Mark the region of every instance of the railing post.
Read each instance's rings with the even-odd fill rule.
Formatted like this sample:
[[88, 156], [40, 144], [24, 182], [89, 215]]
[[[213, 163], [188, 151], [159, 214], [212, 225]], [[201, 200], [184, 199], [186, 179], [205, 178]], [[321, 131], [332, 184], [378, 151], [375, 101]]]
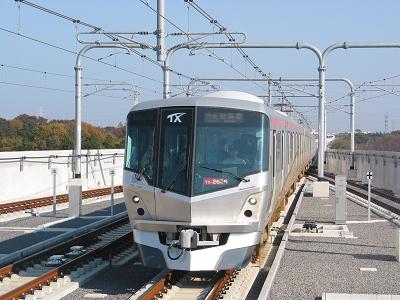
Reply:
[[111, 216], [115, 215], [114, 214], [114, 179], [115, 171], [116, 170], [112, 169], [111, 168], [109, 173], [111, 177]]
[[56, 200], [56, 181], [57, 169], [51, 169], [51, 173], [53, 176], [53, 204], [52, 202], [53, 206], [53, 215], [56, 215], [56, 203], [57, 205]]

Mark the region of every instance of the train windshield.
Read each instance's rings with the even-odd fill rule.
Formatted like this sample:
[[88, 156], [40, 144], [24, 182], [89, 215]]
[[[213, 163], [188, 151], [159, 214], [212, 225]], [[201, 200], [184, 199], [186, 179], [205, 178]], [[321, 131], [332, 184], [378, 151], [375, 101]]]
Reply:
[[196, 135], [194, 165], [194, 175], [193, 194], [200, 194], [236, 186], [247, 177], [246, 176], [267, 170], [268, 166], [268, 125], [267, 116], [262, 113], [223, 108], [215, 108], [201, 107], [197, 109]]
[[138, 179], [144, 177], [149, 185], [160, 188], [162, 192], [169, 191], [184, 195], [197, 195], [238, 186], [243, 181], [247, 180], [246, 176], [268, 170], [268, 138], [269, 124], [267, 116], [259, 112], [248, 111], [226, 108], [200, 107], [173, 107], [130, 112], [127, 119], [126, 151], [125, 156], [125, 169], [135, 172]]
[[169, 190], [180, 194], [189, 195], [190, 193], [189, 181], [190, 177], [190, 164], [192, 148], [192, 138], [193, 108], [172, 108], [170, 109], [163, 109], [161, 113], [161, 124], [160, 141], [159, 186], [163, 192], [164, 191]]
[[155, 132], [157, 121], [157, 110], [145, 110], [147, 111], [133, 112], [129, 113], [127, 120], [126, 151], [125, 156], [125, 168], [133, 171], [141, 177], [145, 177], [149, 184], [153, 184], [154, 178], [154, 154], [153, 147], [155, 139]]

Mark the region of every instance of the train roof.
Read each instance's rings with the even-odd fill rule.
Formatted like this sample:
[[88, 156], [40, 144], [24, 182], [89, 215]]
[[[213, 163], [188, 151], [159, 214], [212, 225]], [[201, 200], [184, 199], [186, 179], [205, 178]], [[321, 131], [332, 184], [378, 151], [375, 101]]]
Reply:
[[165, 107], [181, 107], [194, 106], [230, 108], [261, 112], [266, 114], [270, 119], [270, 125], [271, 129], [279, 129], [284, 128], [309, 135], [312, 135], [303, 126], [297, 123], [282, 113], [268, 107], [261, 98], [247, 93], [235, 91], [218, 91], [206, 95], [190, 97], [177, 97], [166, 99], [161, 99], [145, 101], [138, 103], [130, 111], [136, 111], [154, 108]]

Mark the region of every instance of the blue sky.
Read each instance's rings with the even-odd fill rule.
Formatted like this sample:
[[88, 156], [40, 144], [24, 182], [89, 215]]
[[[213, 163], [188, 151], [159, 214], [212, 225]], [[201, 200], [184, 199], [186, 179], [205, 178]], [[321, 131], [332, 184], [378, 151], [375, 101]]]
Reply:
[[[247, 34], [249, 43], [293, 43], [298, 41], [312, 44], [322, 50], [336, 42], [400, 42], [398, 13], [400, 9], [400, 1], [339, 0], [331, 1], [312, 0], [296, 1], [230, 1], [226, 0], [204, 1], [195, 1], [203, 9], [231, 31], [242, 31]], [[0, 117], [9, 119], [23, 113], [43, 116], [50, 119], [72, 119], [74, 115], [74, 67], [76, 55], [34, 42], [16, 35], [0, 30], [0, 69], [0, 99], [3, 108], [0, 112]], [[400, 75], [400, 49], [354, 49], [336, 51], [329, 56], [327, 63], [327, 77], [347, 77], [356, 85], [375, 80], [374, 87], [367, 84], [361, 87], [356, 95], [356, 117], [356, 128], [368, 131], [384, 131], [384, 115], [388, 114], [388, 130], [400, 129], [399, 95]], [[92, 0], [50, 1], [31, 0], [32, 2], [110, 31], [154, 31], [156, 27], [156, 14], [138, 0], [96, 1]], [[162, 97], [162, 73], [160, 68], [135, 55], [127, 55], [117, 50], [94, 50], [88, 54], [95, 59], [114, 54], [103, 61], [129, 71], [119, 70], [84, 58], [83, 83], [100, 83], [97, 79], [129, 82], [135, 85], [142, 101]], [[74, 51], [81, 49], [82, 45], [76, 42], [75, 32], [88, 29], [22, 4], [18, 7], [14, 0], [1, 0], [0, 5], [0, 28], [23, 34]], [[317, 62], [314, 55], [304, 50], [245, 50], [248, 54], [264, 72], [271, 73], [273, 77], [317, 77]], [[84, 98], [83, 107], [83, 120], [98, 125], [115, 125], [124, 120], [127, 112], [133, 103], [130, 91], [117, 90], [98, 93], [109, 97], [94, 95]], [[177, 53], [172, 60], [172, 68], [191, 77], [242, 77], [238, 73], [220, 61], [209, 57], [204, 49], [191, 56], [185, 49]], [[198, 32], [209, 32], [217, 30], [207, 20], [185, 4], [183, 0], [166, 0], [166, 17], [185, 31]], [[343, 107], [331, 107], [328, 113], [328, 132], [347, 131], [349, 126], [349, 114], [335, 109], [348, 110], [348, 96], [333, 103]], [[227, 49], [214, 52], [249, 78], [258, 75], [236, 51]], [[266, 95], [265, 85], [249, 83], [218, 83], [222, 89], [246, 91], [258, 95]], [[341, 83], [327, 83], [327, 102], [340, 98], [348, 93], [348, 87]], [[302, 107], [297, 109], [304, 112], [315, 129], [317, 124], [317, 111]], [[289, 98], [294, 105], [315, 105], [318, 101], [313, 98]], [[288, 91], [297, 89], [316, 94], [316, 87], [291, 86], [282, 88]], [[186, 84], [188, 80], [172, 75], [172, 85]], [[181, 38], [168, 37], [167, 46], [182, 42]], [[155, 36], [137, 38], [155, 44]], [[167, 32], [177, 32], [175, 28], [167, 23]], [[147, 49], [146, 55], [155, 59], [155, 54]], [[210, 38], [213, 41], [225, 40], [223, 36]], [[149, 0], [149, 5], [156, 8], [156, 0]], [[92, 86], [83, 88], [86, 93], [94, 90]], [[37, 72], [15, 69], [16, 67], [41, 71]], [[173, 94], [181, 92], [174, 87]]]

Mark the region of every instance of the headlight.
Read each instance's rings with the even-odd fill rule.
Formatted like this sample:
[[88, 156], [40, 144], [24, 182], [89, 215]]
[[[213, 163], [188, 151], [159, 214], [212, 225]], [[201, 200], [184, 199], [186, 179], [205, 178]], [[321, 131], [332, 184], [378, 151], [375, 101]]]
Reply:
[[136, 195], [132, 197], [132, 201], [135, 203], [139, 203], [140, 199], [137, 195]]
[[254, 205], [258, 204], [257, 203], [257, 199], [253, 197], [252, 197], [248, 199], [249, 204]]

